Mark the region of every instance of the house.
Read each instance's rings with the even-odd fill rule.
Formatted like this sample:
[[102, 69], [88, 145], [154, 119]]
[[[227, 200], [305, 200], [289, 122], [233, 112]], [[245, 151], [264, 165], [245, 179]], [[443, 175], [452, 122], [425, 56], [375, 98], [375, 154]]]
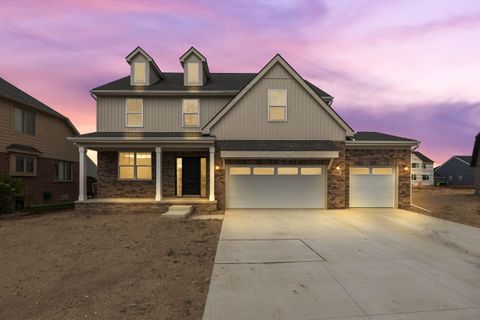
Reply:
[[13, 176], [23, 180], [25, 187], [25, 205], [74, 201], [78, 193], [78, 151], [66, 138], [80, 134], [69, 119], [0, 77], [0, 174]]
[[411, 174], [412, 186], [432, 186], [434, 181], [434, 171], [433, 167], [434, 161], [429, 158], [417, 150], [412, 152], [411, 167]]
[[480, 133], [478, 133], [476, 137], [472, 154], [471, 161], [471, 167], [473, 167], [474, 173], [475, 192], [476, 194], [480, 194]]
[[[80, 158], [80, 191], [77, 208], [90, 211], [119, 210], [151, 210], [164, 211], [173, 204], [191, 205], [197, 213], [202, 213], [229, 208], [330, 208], [367, 207], [410, 207], [410, 173], [411, 151], [419, 142], [415, 140], [376, 132], [355, 132], [332, 108], [333, 97], [303, 78], [277, 53], [258, 73], [212, 73], [205, 56], [193, 47], [179, 58], [183, 72], [163, 72], [151, 56], [139, 47], [125, 57], [130, 69], [130, 75], [90, 90], [97, 103], [97, 131], [69, 138], [78, 147]], [[84, 189], [84, 159], [87, 148], [98, 151], [98, 166], [97, 199], [86, 199]]]
[[474, 169], [470, 165], [472, 157], [468, 156], [455, 155], [448, 160], [440, 166], [435, 169], [435, 175], [439, 177], [443, 177], [446, 186], [455, 187], [472, 187], [474, 184]]

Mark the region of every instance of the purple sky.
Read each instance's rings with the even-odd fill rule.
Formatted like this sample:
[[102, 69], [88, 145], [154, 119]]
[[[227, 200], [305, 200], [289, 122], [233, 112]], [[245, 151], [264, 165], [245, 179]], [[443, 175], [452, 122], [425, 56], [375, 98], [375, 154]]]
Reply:
[[376, 130], [422, 140], [420, 149], [438, 163], [455, 154], [470, 154], [475, 134], [480, 131], [480, 2], [473, 0], [395, 0], [333, 0], [327, 1], [285, 0], [209, 1], [86, 0], [3, 1], [0, 11], [0, 76], [11, 82], [69, 117], [82, 133], [95, 131], [95, 104], [89, 93], [89, 89], [128, 74], [129, 70], [124, 57], [139, 44], [152, 56], [163, 71], [181, 71], [178, 58], [193, 44], [208, 58], [210, 70], [214, 72], [258, 72], [278, 51], [302, 75], [335, 97], [333, 106], [355, 130]]

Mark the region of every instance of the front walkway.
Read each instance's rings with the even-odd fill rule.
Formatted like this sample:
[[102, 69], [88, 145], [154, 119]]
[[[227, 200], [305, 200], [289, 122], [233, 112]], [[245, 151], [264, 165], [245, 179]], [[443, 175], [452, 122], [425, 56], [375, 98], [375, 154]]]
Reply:
[[480, 229], [457, 224], [402, 210], [390, 209], [351, 209], [334, 211], [296, 210], [233, 210], [227, 211], [223, 224], [203, 320], [272, 319], [305, 320], [324, 319], [362, 320], [366, 319], [383, 320], [432, 320], [453, 319], [480, 320]]

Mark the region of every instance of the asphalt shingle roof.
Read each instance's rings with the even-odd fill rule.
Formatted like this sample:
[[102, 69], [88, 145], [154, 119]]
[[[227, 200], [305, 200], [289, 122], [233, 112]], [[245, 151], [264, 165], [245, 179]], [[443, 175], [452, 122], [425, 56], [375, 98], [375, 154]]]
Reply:
[[415, 139], [411, 139], [392, 135], [378, 132], [373, 132], [366, 131], [362, 132], [356, 132], [352, 138], [356, 141], [416, 141]]
[[327, 140], [221, 140], [215, 142], [221, 150], [232, 151], [339, 151], [338, 147], [331, 141]]
[[463, 156], [457, 155], [453, 156], [461, 160], [470, 164], [472, 159], [472, 156], [468, 156], [464, 155]]
[[418, 151], [414, 151], [413, 153], [421, 160], [424, 162], [434, 163], [432, 162], [435, 162], [420, 152]]
[[83, 134], [78, 137], [95, 138], [114, 138], [135, 137], [150, 137], [154, 138], [159, 137], [199, 137], [203, 136], [202, 132], [93, 132], [91, 133]]

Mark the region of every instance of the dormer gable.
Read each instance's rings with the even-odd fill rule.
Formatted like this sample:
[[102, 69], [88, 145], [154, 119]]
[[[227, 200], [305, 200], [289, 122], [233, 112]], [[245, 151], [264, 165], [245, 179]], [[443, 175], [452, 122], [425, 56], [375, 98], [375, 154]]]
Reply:
[[184, 86], [203, 86], [210, 78], [210, 74], [208, 66], [207, 60], [198, 50], [193, 47], [191, 47], [186, 53], [181, 56], [179, 60], [184, 70]]
[[126, 58], [127, 63], [129, 63], [131, 71], [130, 72], [130, 85], [135, 86], [148, 86], [162, 79], [164, 79], [164, 75], [151, 56], [146, 53], [141, 47], [138, 47], [130, 53]]

